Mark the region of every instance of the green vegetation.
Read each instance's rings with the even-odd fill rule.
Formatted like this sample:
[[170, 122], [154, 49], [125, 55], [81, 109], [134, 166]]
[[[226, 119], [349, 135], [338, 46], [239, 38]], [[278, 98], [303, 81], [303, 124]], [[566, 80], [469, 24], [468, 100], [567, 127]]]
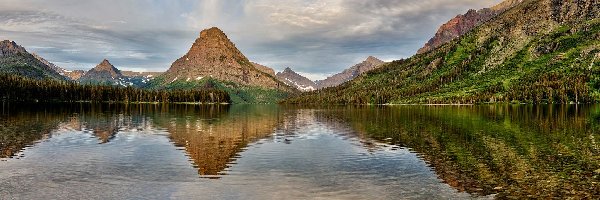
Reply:
[[469, 104], [503, 102], [520, 103], [587, 103], [600, 101], [600, 27], [600, 19], [577, 23], [566, 23], [549, 32], [523, 38], [505, 33], [489, 34], [480, 28], [431, 52], [414, 56], [408, 59], [393, 62], [341, 86], [307, 93], [298, 97], [285, 100], [284, 103], [295, 104], [431, 104], [439, 103]]
[[[35, 105], [17, 106], [12, 105], [13, 107], [17, 107], [19, 109], [8, 108], [12, 106], [3, 102], [0, 124], [0, 158], [5, 158], [12, 157], [24, 148], [33, 144], [37, 141], [46, 137], [65, 119], [68, 119], [69, 115], [66, 113], [56, 112], [57, 108], [55, 107], [36, 107]], [[37, 117], [32, 118], [30, 114], [33, 112], [37, 112]], [[6, 113], [11, 113], [10, 115]]]
[[484, 106], [414, 106], [347, 108], [326, 110], [318, 113], [318, 119], [330, 121], [334, 123], [345, 122], [362, 136], [408, 148], [417, 154], [433, 167], [440, 178], [458, 190], [480, 195], [497, 194], [495, 198], [504, 199], [531, 197], [544, 199], [551, 198], [597, 199], [600, 185], [600, 152], [598, 148], [600, 125], [598, 120], [600, 115], [598, 106], [565, 105], [486, 105]]
[[205, 78], [201, 80], [185, 81], [187, 80], [177, 80], [165, 85], [161, 85], [164, 81], [162, 77], [156, 77], [148, 86], [148, 88], [153, 88], [171, 90], [178, 90], [194, 88], [213, 89], [221, 90], [227, 92], [233, 104], [266, 104], [275, 103], [283, 99], [287, 98], [290, 94], [281, 90], [261, 88], [262, 87], [246, 86], [231, 82], [226, 82], [210, 78]]
[[50, 69], [30, 54], [22, 53], [18, 53], [14, 55], [0, 57], [0, 70], [1, 74], [15, 74], [19, 75], [33, 78], [38, 79], [44, 79], [46, 78], [58, 80], [65, 80], [65, 78]]
[[82, 101], [99, 102], [160, 102], [164, 103], [175, 102], [216, 103], [229, 103], [230, 99], [228, 94], [222, 90], [212, 89], [186, 90], [146, 90], [129, 87], [122, 87], [103, 85], [81, 85], [74, 82], [49, 80], [43, 80], [31, 79], [16, 75], [0, 75], [0, 80], [4, 80], [0, 85], [0, 100], [12, 102], [78, 102]]

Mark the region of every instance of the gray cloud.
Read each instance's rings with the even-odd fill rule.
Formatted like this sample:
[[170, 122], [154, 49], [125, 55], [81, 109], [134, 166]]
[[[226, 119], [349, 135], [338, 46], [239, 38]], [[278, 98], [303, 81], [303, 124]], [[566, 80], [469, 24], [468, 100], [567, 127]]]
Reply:
[[202, 29], [217, 26], [224, 30], [242, 51], [252, 60], [280, 70], [288, 66], [314, 79], [338, 72], [372, 55], [387, 60], [409, 57], [431, 37], [442, 23], [470, 8], [490, 7], [501, 0], [306, 0], [184, 0], [178, 1], [152, 0], [123, 1], [119, 0], [5, 0], [0, 2], [0, 37], [16, 41], [30, 50], [61, 66], [70, 69], [89, 69], [106, 57], [119, 68], [149, 71], [165, 71], [173, 61], [184, 54]]

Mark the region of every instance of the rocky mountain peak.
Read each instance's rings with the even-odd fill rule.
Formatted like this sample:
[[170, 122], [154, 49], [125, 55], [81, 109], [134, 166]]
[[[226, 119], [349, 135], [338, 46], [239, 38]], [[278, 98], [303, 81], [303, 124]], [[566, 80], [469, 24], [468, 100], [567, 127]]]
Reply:
[[342, 72], [329, 77], [324, 80], [315, 81], [319, 88], [335, 87], [353, 79], [364, 73], [382, 66], [385, 62], [379, 59], [372, 56], [369, 56], [366, 60], [347, 69]]
[[369, 56], [366, 60], [368, 62], [383, 62], [377, 58], [373, 56]]
[[371, 56], [370, 56], [364, 61], [362, 62], [368, 63], [372, 65], [379, 65], [384, 63], [385, 62], [375, 57]]
[[506, 0], [490, 8], [484, 8], [479, 10], [475, 10], [471, 9], [466, 13], [455, 17], [441, 26], [436, 33], [434, 37], [429, 40], [422, 48], [418, 50], [417, 54], [421, 54], [430, 51], [451, 41], [469, 32], [478, 26], [488, 21], [494, 17], [515, 6], [521, 3], [524, 0]]
[[113, 82], [118, 79], [123, 77], [123, 76], [120, 71], [115, 67], [106, 59], [105, 59], [95, 67], [91, 69], [82, 76], [79, 80], [81, 82], [86, 83], [90, 82], [91, 83], [102, 83]]
[[295, 73], [290, 67], [286, 67], [283, 72], [286, 73]]
[[200, 37], [207, 38], [219, 38], [226, 39], [228, 40], [226, 35], [223, 31], [216, 27], [211, 27], [213, 28], [206, 29], [202, 31], [201, 30]]
[[202, 31], [190, 49], [185, 55], [174, 62], [169, 69], [163, 76], [163, 80], [168, 84], [178, 80], [181, 81], [197, 81], [207, 77], [210, 77], [218, 80], [232, 82], [244, 85], [256, 86], [274, 89], [282, 89], [287, 90], [291, 89], [273, 77], [274, 71], [269, 68], [251, 63], [236, 47], [234, 43], [230, 41], [223, 31], [215, 27]]
[[103, 61], [90, 71], [100, 72], [102, 71], [110, 73], [112, 77], [116, 77], [121, 76], [121, 72], [115, 67], [106, 59], [103, 60]]
[[108, 65], [112, 66], [112, 65], [107, 59], [103, 59], [103, 61], [99, 64], [102, 65]]
[[252, 66], [253, 64], [255, 68], [274, 77], [276, 76], [275, 72], [272, 68], [256, 63], [252, 62]]
[[296, 88], [301, 91], [312, 91], [317, 89], [317, 87], [316, 83], [292, 70], [290, 67], [286, 67], [283, 71], [276, 74], [277, 78], [281, 81], [288, 85]]
[[375, 57], [371, 56], [369, 56], [366, 60], [350, 68], [349, 70], [354, 74], [351, 79], [352, 79], [361, 74], [374, 69], [380, 66], [385, 63], [385, 62]]
[[201, 31], [200, 36], [196, 40], [190, 49], [188, 53], [184, 56], [187, 61], [193, 61], [204, 62], [209, 61], [213, 59], [218, 59], [219, 61], [223, 61], [228, 59], [238, 61], [249, 61], [235, 46], [228, 38], [223, 31], [215, 27]]
[[13, 41], [5, 40], [4, 41], [0, 41], [0, 56], [4, 56], [13, 55], [19, 53], [26, 53], [28, 52], [24, 48]]

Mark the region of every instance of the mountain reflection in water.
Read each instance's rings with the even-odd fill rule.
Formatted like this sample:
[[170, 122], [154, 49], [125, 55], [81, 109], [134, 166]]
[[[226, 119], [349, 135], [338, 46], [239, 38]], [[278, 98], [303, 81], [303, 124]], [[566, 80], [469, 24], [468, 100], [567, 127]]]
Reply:
[[[341, 163], [337, 172], [354, 174], [369, 173], [371, 169], [383, 176], [380, 181], [399, 180], [404, 172], [390, 167], [407, 167], [395, 165], [394, 153], [381, 157], [378, 152], [397, 152], [406, 150], [417, 155], [434, 172], [439, 180], [455, 189], [457, 194], [464, 191], [476, 196], [495, 194], [496, 198], [523, 197], [563, 197], [597, 198], [600, 194], [600, 154], [599, 139], [600, 106], [593, 105], [585, 106], [434, 106], [301, 108], [271, 105], [157, 105], [153, 104], [132, 105], [110, 104], [59, 104], [55, 105], [28, 105], [24, 106], [4, 105], [0, 122], [0, 157], [4, 161], [15, 159], [27, 159], [29, 148], [33, 153], [37, 144], [61, 134], [85, 134], [97, 139], [99, 145], [110, 145], [121, 133], [131, 137], [138, 135], [165, 135], [174, 146], [184, 152], [200, 177], [213, 179], [227, 177], [229, 173], [244, 173], [248, 164], [244, 164], [236, 168], [238, 160], [245, 156], [254, 157], [259, 160], [245, 162], [281, 168], [291, 177], [308, 175], [321, 157], [329, 159], [321, 162]], [[299, 152], [283, 152], [290, 158], [278, 158], [255, 154], [253, 146], [265, 149], [274, 156], [276, 152], [284, 151], [282, 146], [273, 147], [264, 143], [273, 143], [307, 145], [313, 149], [318, 142], [304, 143], [320, 136], [313, 133], [326, 133], [345, 140], [370, 154], [364, 155], [351, 155], [354, 150], [335, 153], [335, 141], [316, 147], [310, 155]], [[305, 160], [288, 168], [289, 162], [281, 162], [290, 159]], [[363, 162], [366, 157], [378, 160]], [[424, 177], [427, 172], [418, 172]]]

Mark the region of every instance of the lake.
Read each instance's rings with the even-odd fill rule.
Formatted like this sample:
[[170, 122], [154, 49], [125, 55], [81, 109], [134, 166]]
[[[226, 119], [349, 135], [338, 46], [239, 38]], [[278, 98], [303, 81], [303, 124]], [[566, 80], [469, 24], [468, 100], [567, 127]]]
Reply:
[[570, 197], [600, 199], [600, 105], [492, 105], [470, 106], [405, 106], [317, 107], [308, 108], [276, 105], [136, 105], [114, 104], [8, 104], [4, 103], [0, 115], [0, 199], [465, 199]]

